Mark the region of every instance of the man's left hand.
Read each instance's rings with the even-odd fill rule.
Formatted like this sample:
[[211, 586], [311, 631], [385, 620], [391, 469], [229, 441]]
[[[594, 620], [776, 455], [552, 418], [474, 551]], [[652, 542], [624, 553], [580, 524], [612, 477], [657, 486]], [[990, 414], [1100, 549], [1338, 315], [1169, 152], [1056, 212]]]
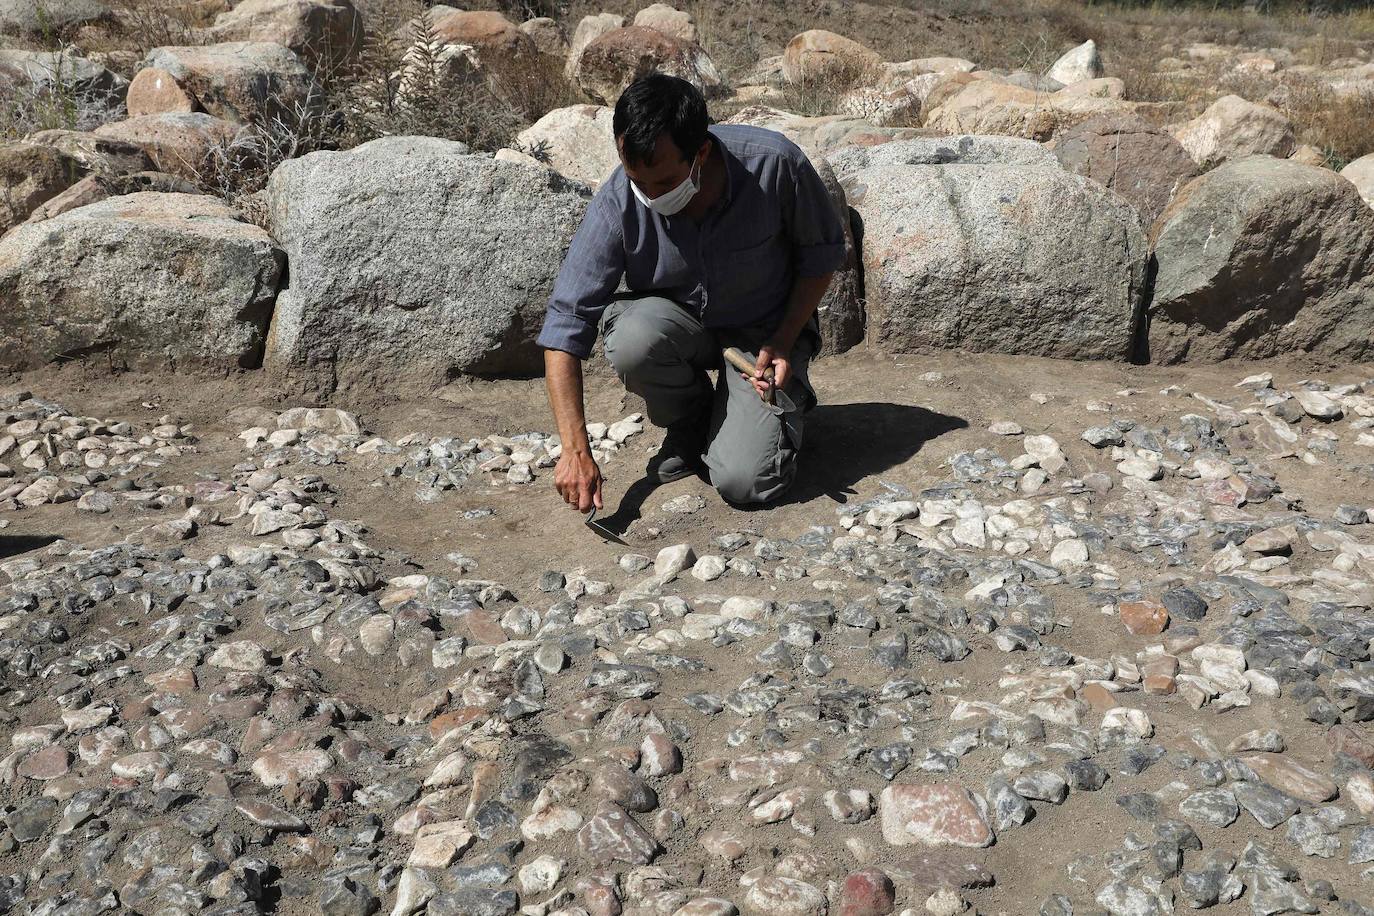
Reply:
[[[790, 347], [782, 347], [778, 342], [769, 342], [761, 347], [758, 354], [753, 378], [746, 377], [755, 387], [762, 397], [768, 398], [772, 390], [784, 387], [790, 376]], [[765, 373], [769, 366], [773, 368], [774, 374], [771, 382], [765, 378]]]

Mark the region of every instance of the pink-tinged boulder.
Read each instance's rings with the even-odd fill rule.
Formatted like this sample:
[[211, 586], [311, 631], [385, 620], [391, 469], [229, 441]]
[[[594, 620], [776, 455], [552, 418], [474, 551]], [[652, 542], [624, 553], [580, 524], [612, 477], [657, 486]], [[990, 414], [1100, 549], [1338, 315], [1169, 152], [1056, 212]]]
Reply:
[[135, 145], [142, 149], [160, 171], [192, 179], [198, 178], [206, 169], [208, 161], [217, 148], [224, 148], [233, 142], [242, 126], [202, 112], [147, 115], [101, 125], [94, 132], [98, 137], [122, 141]]
[[625, 27], [627, 23], [624, 16], [610, 13], [602, 13], [594, 16], [584, 16], [579, 22], [570, 41], [564, 73], [569, 82], [576, 82], [578, 65], [583, 52], [594, 40], [607, 33]]
[[1066, 170], [1088, 177], [1118, 193], [1137, 208], [1145, 226], [1152, 224], [1182, 186], [1198, 174], [1198, 166], [1172, 135], [1134, 116], [1098, 115], [1057, 134], [1052, 142], [1054, 155]]
[[688, 43], [699, 43], [700, 38], [696, 24], [691, 14], [660, 2], [641, 9], [634, 18], [633, 25], [654, 29]]
[[893, 784], [882, 791], [880, 806], [882, 835], [887, 843], [898, 846], [909, 845], [983, 847], [990, 845], [996, 837], [985, 818], [984, 812], [970, 792], [957, 785], [943, 783], [930, 785]]
[[149, 66], [141, 69], [130, 83], [126, 105], [129, 116], [135, 117], [166, 112], [191, 112], [199, 110], [198, 102], [169, 72], [159, 67]]
[[206, 46], [162, 47], [151, 50], [142, 64], [157, 71], [151, 78], [136, 78], [129, 88], [128, 104], [131, 115], [201, 110], [230, 121], [264, 123], [277, 118], [292, 126], [315, 114], [323, 98], [309, 69], [293, 51], [271, 42], [228, 42]]
[[639, 77], [658, 72], [683, 78], [711, 98], [723, 90], [722, 80], [712, 60], [700, 46], [645, 27], [631, 26], [604, 33], [586, 46], [577, 61], [576, 83], [594, 99], [612, 107], [626, 87]]
[[801, 33], [791, 39], [784, 50], [782, 66], [783, 77], [790, 83], [799, 83], [833, 81], [855, 81], [868, 71], [877, 70], [883, 59], [874, 51], [858, 42], [833, 32], [815, 28]]
[[539, 52], [534, 41], [515, 24], [498, 12], [456, 10], [432, 18], [431, 32], [444, 43], [471, 46], [484, 66], [499, 73], [510, 73], [511, 69], [532, 61]]

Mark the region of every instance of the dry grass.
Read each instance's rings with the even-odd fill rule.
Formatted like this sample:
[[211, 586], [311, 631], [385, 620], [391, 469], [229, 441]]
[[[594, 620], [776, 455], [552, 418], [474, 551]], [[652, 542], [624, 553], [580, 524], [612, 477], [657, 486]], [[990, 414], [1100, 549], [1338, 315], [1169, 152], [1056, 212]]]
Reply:
[[854, 61], [828, 68], [822, 72], [796, 82], [785, 83], [779, 90], [780, 104], [783, 109], [808, 117], [832, 114], [839, 110], [841, 100], [846, 93], [858, 87], [875, 84], [881, 74], [880, 67], [861, 61]]
[[0, 140], [20, 139], [30, 134], [46, 129], [91, 130], [104, 123], [124, 117], [124, 104], [119, 94], [110, 91], [78, 90], [63, 69], [65, 57], [60, 55], [65, 48], [59, 43], [57, 47], [58, 57], [45, 87], [24, 86], [0, 95]]

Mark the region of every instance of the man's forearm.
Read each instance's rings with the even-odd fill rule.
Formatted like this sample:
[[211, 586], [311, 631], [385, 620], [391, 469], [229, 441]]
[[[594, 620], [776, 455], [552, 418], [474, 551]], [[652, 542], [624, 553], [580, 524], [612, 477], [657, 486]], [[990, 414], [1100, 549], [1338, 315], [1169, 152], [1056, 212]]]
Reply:
[[563, 450], [590, 454], [590, 447], [586, 431], [582, 366], [581, 360], [569, 353], [559, 350], [545, 349], [545, 373], [547, 390]]
[[773, 341], [785, 351], [790, 351], [795, 342], [818, 307], [833, 277], [833, 272], [817, 277], [799, 277], [794, 281], [789, 300], [788, 307], [782, 321], [773, 335]]

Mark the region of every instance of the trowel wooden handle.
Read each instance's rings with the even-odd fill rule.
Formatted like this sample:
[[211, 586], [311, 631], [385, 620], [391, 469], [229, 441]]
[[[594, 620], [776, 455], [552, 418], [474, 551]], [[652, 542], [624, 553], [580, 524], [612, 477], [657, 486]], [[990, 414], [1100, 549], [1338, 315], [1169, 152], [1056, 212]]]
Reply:
[[[731, 347], [724, 349], [724, 358], [738, 370], [752, 377], [756, 368], [756, 361], [750, 358], [738, 348]], [[765, 370], [764, 376], [767, 380], [772, 378], [774, 370], [771, 366]]]
[[[756, 367], [756, 361], [749, 358], [745, 353], [734, 347], [725, 348], [723, 355], [726, 361], [741, 372], [753, 378]], [[764, 372], [764, 379], [771, 383], [774, 375], [774, 369], [770, 366]], [[770, 395], [764, 399], [772, 404], [773, 398], [770, 391]]]

